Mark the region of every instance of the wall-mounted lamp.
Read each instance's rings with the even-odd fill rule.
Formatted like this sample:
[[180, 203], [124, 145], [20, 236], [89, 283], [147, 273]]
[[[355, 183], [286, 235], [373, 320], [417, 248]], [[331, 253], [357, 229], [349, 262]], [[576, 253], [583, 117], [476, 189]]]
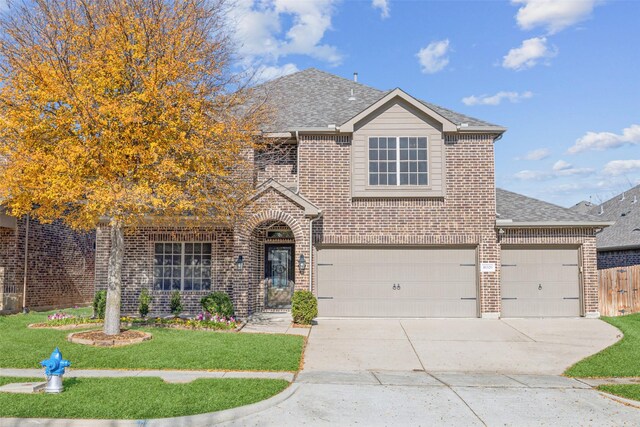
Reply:
[[301, 273], [305, 273], [304, 272], [306, 268], [306, 261], [304, 255], [301, 254], [298, 261], [298, 266]]
[[500, 228], [499, 231], [499, 233], [501, 236], [505, 234], [505, 230], [502, 228]]
[[236, 268], [239, 270], [237, 271], [242, 271], [243, 269], [244, 263], [244, 259], [242, 255], [239, 255], [236, 260], [235, 262]]

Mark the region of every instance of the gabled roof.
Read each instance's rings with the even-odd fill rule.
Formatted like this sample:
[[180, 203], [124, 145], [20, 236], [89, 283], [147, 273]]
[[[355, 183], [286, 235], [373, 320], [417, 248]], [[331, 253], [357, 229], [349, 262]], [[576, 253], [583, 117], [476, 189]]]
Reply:
[[[329, 130], [331, 125], [340, 126], [392, 92], [377, 89], [314, 68], [311, 68], [255, 86], [256, 97], [266, 99], [274, 114], [273, 120], [262, 130], [266, 132], [290, 132], [298, 130]], [[502, 127], [420, 100], [416, 100], [426, 107], [457, 126], [465, 125], [471, 130], [505, 131]]]
[[593, 215], [581, 213], [546, 202], [502, 189], [496, 188], [496, 207], [497, 215], [496, 225], [502, 227], [516, 227], [545, 226], [554, 227], [558, 226], [589, 227], [606, 227], [612, 223], [605, 219]]
[[340, 125], [340, 130], [346, 132], [353, 132], [354, 125], [370, 114], [377, 110], [386, 103], [395, 99], [399, 98], [438, 121], [443, 126], [443, 130], [446, 131], [453, 132], [457, 130], [457, 125], [427, 106], [426, 104], [414, 98], [398, 88], [388, 92], [380, 99], [347, 121]]
[[608, 250], [640, 248], [640, 184], [606, 201], [600, 205], [595, 205], [590, 209], [589, 213], [604, 220], [615, 221], [613, 225], [603, 230], [597, 237], [597, 248], [600, 250]]
[[321, 211], [319, 208], [302, 196], [296, 193], [273, 179], [269, 179], [257, 187], [256, 192], [253, 197], [253, 200], [257, 198], [267, 190], [272, 189], [303, 208], [306, 216], [315, 216], [319, 215]]

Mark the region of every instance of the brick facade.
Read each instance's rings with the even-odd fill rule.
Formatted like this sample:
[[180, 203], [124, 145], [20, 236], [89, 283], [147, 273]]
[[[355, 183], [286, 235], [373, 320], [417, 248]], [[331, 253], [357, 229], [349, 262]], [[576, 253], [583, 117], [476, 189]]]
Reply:
[[635, 249], [612, 251], [598, 251], [597, 256], [597, 261], [598, 269], [605, 269], [617, 267], [623, 267], [635, 265], [640, 265], [640, 248]]
[[[41, 309], [60, 308], [89, 303], [93, 299], [94, 275], [95, 233], [82, 233], [73, 231], [59, 222], [48, 224], [42, 224], [32, 219], [29, 223], [28, 240], [27, 285], [26, 306], [30, 309]], [[0, 228], [0, 310], [15, 312], [22, 309], [25, 264], [24, 259], [27, 230], [25, 217], [17, 220], [17, 229]]]
[[[295, 243], [295, 289], [308, 289], [311, 273], [313, 277], [312, 290], [317, 291], [315, 259], [320, 248], [331, 245], [377, 245], [442, 247], [463, 246], [476, 249], [477, 263], [492, 263], [496, 265], [496, 272], [478, 272], [479, 300], [479, 314], [484, 317], [498, 317], [501, 309], [500, 278], [500, 252], [502, 245], [569, 245], [578, 249], [580, 254], [583, 313], [594, 315], [599, 310], [594, 228], [546, 228], [508, 229], [501, 235], [496, 228], [496, 206], [493, 135], [446, 133], [444, 137], [444, 197], [353, 197], [351, 181], [353, 155], [351, 135], [299, 135], [298, 144], [288, 146], [281, 160], [274, 163], [269, 156], [254, 156], [256, 183], [272, 178], [313, 204], [323, 213], [320, 218], [306, 216], [304, 208], [275, 188], [269, 188], [256, 197], [250, 214], [234, 228], [223, 228], [188, 230], [177, 228], [139, 228], [125, 235], [125, 263], [123, 271], [123, 314], [137, 313], [137, 298], [142, 287], [152, 288], [153, 264], [153, 243], [160, 238], [171, 241], [189, 241], [195, 233], [205, 233], [204, 239], [214, 244], [214, 259], [212, 267], [213, 289], [226, 291], [231, 295], [238, 315], [246, 316], [265, 307], [264, 261], [267, 228], [274, 225], [289, 227], [294, 237], [280, 243]], [[96, 261], [96, 288], [102, 289], [106, 287], [109, 232], [101, 228], [98, 232], [98, 257]], [[199, 312], [199, 299], [208, 292], [184, 291], [183, 304], [187, 313]], [[151, 308], [155, 313], [167, 313], [169, 292], [151, 290], [155, 298]], [[239, 255], [243, 255], [245, 268], [241, 272], [234, 268], [234, 261]], [[296, 263], [301, 255], [308, 261], [308, 268], [302, 273]]]

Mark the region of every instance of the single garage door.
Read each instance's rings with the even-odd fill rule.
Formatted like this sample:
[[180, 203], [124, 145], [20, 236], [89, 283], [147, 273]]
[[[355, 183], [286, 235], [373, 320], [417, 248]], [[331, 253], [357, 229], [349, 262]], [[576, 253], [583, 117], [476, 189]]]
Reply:
[[320, 316], [352, 317], [477, 317], [476, 257], [474, 248], [455, 249], [413, 248], [351, 248], [323, 248], [318, 251], [318, 299]]
[[502, 250], [501, 287], [502, 306], [501, 313], [502, 317], [549, 317], [580, 316], [580, 294], [578, 260], [578, 249], [530, 248], [510, 248]]

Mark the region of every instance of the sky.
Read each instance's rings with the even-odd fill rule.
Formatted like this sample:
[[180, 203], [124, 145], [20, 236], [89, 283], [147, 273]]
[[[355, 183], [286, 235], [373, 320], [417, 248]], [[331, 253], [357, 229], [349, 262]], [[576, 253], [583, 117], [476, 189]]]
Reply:
[[640, 37], [640, 0], [514, 0], [510, 1], [352, 0], [237, 0], [232, 12], [233, 28], [231, 32], [237, 43], [239, 56], [237, 67], [254, 71], [262, 81], [311, 67], [349, 78], [357, 71], [360, 82], [381, 89], [401, 88], [413, 96], [509, 128], [503, 138], [495, 143], [496, 186], [568, 207], [582, 200], [598, 203], [640, 183]]
[[[384, 90], [399, 87], [413, 96], [508, 128], [503, 138], [495, 143], [496, 183], [499, 187], [568, 207], [582, 200], [600, 203], [640, 183], [640, 9], [639, 0], [233, 0], [228, 28], [237, 48], [236, 70], [254, 72], [260, 82], [312, 67], [349, 78], [358, 71], [360, 82]], [[6, 8], [6, 0], [0, 0], [0, 10]]]

